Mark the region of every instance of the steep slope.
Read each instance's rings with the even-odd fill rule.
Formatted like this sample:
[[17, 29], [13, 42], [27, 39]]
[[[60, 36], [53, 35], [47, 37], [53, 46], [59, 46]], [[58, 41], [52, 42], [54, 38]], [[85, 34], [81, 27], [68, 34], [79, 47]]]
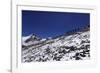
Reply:
[[88, 29], [87, 31], [83, 31], [74, 33], [69, 35], [63, 35], [53, 39], [32, 39], [27, 42], [25, 42], [27, 43], [22, 45], [25, 47], [22, 47], [22, 62], [38, 62], [53, 61], [61, 61], [76, 60], [86, 60], [90, 59], [90, 33]]

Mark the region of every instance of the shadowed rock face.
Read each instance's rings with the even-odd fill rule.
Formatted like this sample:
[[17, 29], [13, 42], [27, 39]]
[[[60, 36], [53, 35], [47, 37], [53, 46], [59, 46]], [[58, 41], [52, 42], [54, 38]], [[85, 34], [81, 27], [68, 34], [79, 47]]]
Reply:
[[43, 39], [40, 39], [35, 36], [33, 40], [33, 38], [29, 39], [30, 38], [26, 39], [29, 41], [27, 42], [25, 42], [24, 41], [26, 40], [21, 40], [24, 42], [24, 43], [23, 45], [22, 43], [22, 61], [23, 63], [28, 62], [40, 62], [55, 61], [62, 61], [77, 60], [89, 60], [90, 58], [90, 34], [89, 30], [84, 30], [86, 31], [81, 31], [76, 33], [76, 32], [72, 34], [72, 33], [69, 35], [63, 35], [56, 38], [46, 39], [44, 41], [40, 41]]

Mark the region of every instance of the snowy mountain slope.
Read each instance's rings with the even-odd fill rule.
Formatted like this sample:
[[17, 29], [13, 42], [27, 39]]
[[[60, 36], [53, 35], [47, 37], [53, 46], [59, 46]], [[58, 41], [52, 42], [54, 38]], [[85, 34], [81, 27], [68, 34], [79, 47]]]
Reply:
[[[36, 35], [35, 38], [37, 39], [32, 38], [27, 42], [26, 43], [26, 44], [23, 44], [22, 51], [22, 62], [38, 62], [53, 61], [61, 61], [76, 60], [86, 60], [90, 59], [90, 32], [89, 30], [87, 31], [83, 31], [79, 32], [69, 35], [63, 35], [53, 39], [52, 38], [50, 39], [40, 39], [36, 38]], [[33, 34], [32, 36], [34, 36]], [[28, 39], [30, 39], [29, 37]], [[24, 42], [25, 43], [25, 39]]]
[[[22, 43], [24, 46], [28, 46], [34, 44], [39, 43], [41, 39], [35, 35], [33, 34], [30, 35], [25, 37], [22, 37]], [[42, 38], [42, 40], [43, 40], [43, 39]]]

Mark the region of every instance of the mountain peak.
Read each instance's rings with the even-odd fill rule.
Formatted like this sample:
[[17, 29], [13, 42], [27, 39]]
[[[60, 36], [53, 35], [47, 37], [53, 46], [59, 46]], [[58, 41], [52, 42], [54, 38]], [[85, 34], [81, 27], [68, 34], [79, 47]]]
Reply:
[[33, 33], [32, 35], [31, 33], [31, 39], [35, 40], [39, 40], [42, 39]]

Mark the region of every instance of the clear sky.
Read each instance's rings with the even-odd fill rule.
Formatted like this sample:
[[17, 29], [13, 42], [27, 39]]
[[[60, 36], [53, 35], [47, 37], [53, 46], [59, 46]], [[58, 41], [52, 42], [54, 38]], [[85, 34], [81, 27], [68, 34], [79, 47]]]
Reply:
[[76, 13], [72, 12], [74, 13], [68, 12], [55, 12], [39, 11], [35, 11], [23, 10], [22, 13], [22, 36], [27, 36], [31, 34], [34, 34], [42, 38], [53, 37], [63, 34], [66, 32], [67, 32], [74, 29], [79, 28], [86, 26], [90, 24], [90, 14], [88, 13]]

